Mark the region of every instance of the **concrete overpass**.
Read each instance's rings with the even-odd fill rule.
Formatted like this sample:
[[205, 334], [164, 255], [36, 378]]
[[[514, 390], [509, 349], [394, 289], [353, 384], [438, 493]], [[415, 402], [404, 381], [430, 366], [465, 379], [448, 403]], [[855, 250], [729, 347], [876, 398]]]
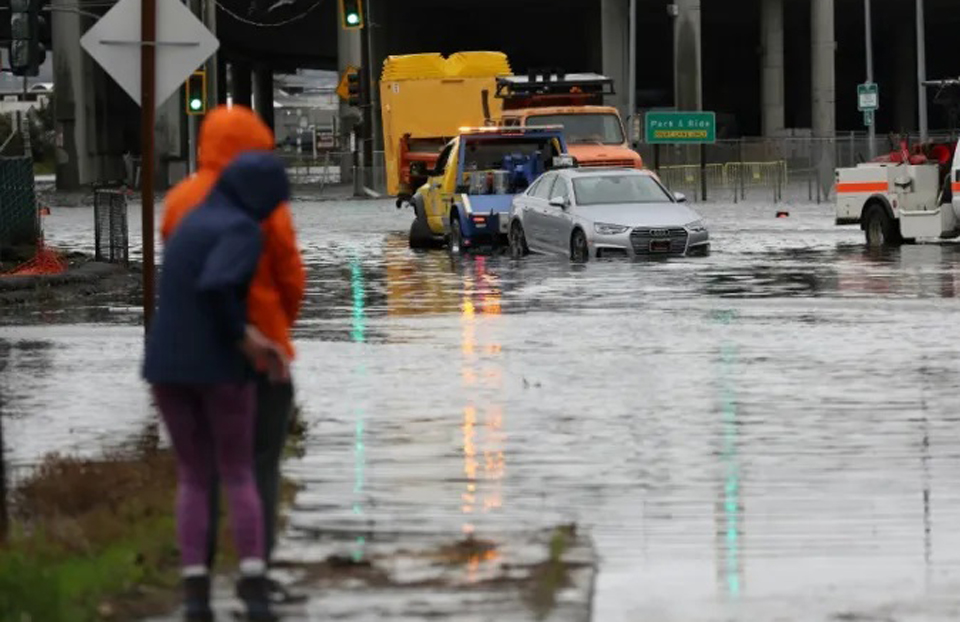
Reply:
[[[862, 0], [737, 0], [735, 11], [728, 0], [676, 0], [677, 15], [669, 15], [666, 0], [637, 0], [637, 108], [672, 106], [711, 109], [722, 115], [724, 136], [777, 135], [797, 129], [821, 136], [864, 129], [856, 104], [856, 85], [865, 78]], [[614, 103], [627, 115], [629, 0], [366, 0], [371, 14], [371, 64], [376, 75], [386, 55], [428, 51], [451, 52], [474, 49], [502, 50], [508, 54], [516, 71], [542, 65], [561, 66], [570, 71], [601, 71], [615, 78], [618, 90]], [[334, 70], [361, 63], [360, 35], [339, 29], [337, 0], [217, 0], [216, 30], [222, 44], [216, 71], [221, 100], [229, 90], [237, 102], [251, 102], [267, 119], [272, 116], [272, 73], [304, 67]], [[79, 38], [95, 19], [70, 11], [76, 0], [52, 0], [57, 102], [58, 136], [61, 142], [59, 185], [69, 188], [122, 174], [121, 154], [138, 152], [137, 109], [79, 48]], [[874, 0], [875, 79], [881, 86], [882, 107], [877, 116], [878, 132], [917, 129], [917, 102], [914, 3], [901, 0]], [[949, 43], [960, 27], [960, 14], [951, 9], [957, 0], [926, 0], [927, 74], [933, 78], [960, 74], [960, 69]], [[183, 174], [187, 143], [180, 99], [169, 102], [157, 122], [161, 186]], [[947, 117], [931, 104], [931, 128], [947, 126]]]

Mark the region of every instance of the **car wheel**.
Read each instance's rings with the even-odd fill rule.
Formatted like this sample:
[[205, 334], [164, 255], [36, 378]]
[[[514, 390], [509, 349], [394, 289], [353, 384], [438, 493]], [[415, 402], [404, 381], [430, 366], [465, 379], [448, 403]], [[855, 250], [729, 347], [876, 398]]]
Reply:
[[863, 219], [867, 247], [875, 248], [897, 246], [904, 243], [897, 224], [887, 213], [882, 205], [874, 203], [866, 208]]
[[585, 233], [580, 229], [576, 229], [572, 235], [571, 244], [571, 259], [575, 262], [581, 263], [589, 261], [589, 248]]
[[529, 254], [529, 250], [525, 236], [525, 233], [522, 224], [518, 221], [514, 221], [511, 226], [509, 237], [509, 244], [510, 254], [512, 258], [517, 259], [521, 258]]
[[463, 244], [463, 235], [460, 220], [458, 215], [455, 213], [450, 216], [450, 232], [449, 247], [451, 252], [457, 254], [462, 254], [465, 252]]

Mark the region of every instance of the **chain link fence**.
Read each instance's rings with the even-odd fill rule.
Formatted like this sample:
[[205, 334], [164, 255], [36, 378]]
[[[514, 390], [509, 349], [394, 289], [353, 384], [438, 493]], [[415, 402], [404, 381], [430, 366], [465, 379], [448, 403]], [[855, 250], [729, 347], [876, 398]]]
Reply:
[[[684, 193], [693, 201], [702, 201], [704, 189], [708, 200], [737, 202], [747, 200], [804, 202], [824, 202], [832, 199], [836, 168], [853, 166], [869, 160], [871, 151], [868, 136], [864, 133], [851, 133], [828, 139], [804, 137], [764, 138], [748, 138], [718, 141], [714, 144], [703, 146], [703, 155], [699, 145], [661, 145], [658, 150], [652, 145], [642, 144], [639, 149], [647, 168], [658, 169], [661, 178], [671, 190]], [[898, 150], [900, 137], [877, 136], [873, 153], [880, 155]], [[955, 142], [958, 137], [945, 133], [930, 134], [929, 140], [936, 142]], [[910, 145], [920, 143], [919, 136], [911, 135], [906, 138]]]
[[[724, 139], [703, 147], [703, 155], [699, 145], [661, 145], [657, 150], [653, 145], [641, 144], [638, 149], [647, 168], [656, 169], [666, 185], [675, 192], [682, 192], [692, 201], [702, 201], [705, 190], [707, 200], [722, 202], [758, 201], [771, 202], [824, 202], [832, 200], [836, 168], [854, 166], [870, 159], [871, 150], [867, 133], [853, 132], [826, 139], [806, 137]], [[374, 152], [372, 166], [364, 166], [362, 156], [354, 182], [353, 153], [332, 151], [319, 154], [281, 154], [287, 163], [292, 182], [318, 187], [322, 193], [335, 185], [348, 194], [369, 195], [367, 190], [386, 196], [386, 174], [383, 151]], [[877, 136], [873, 153], [879, 156], [899, 149], [900, 136]], [[937, 142], [957, 141], [957, 136], [945, 133], [932, 133], [928, 139]], [[910, 146], [919, 143], [919, 136], [907, 136]]]
[[[279, 152], [278, 156], [284, 161], [292, 184], [301, 186], [305, 185], [317, 188], [321, 193], [338, 186], [342, 192], [348, 190], [352, 192], [355, 187], [354, 158], [353, 152], [319, 152], [315, 158], [312, 154], [295, 154]], [[356, 189], [362, 194], [367, 194], [363, 191], [364, 187], [380, 195], [386, 194], [386, 174], [384, 152], [376, 151], [372, 155], [373, 161], [372, 166], [364, 166], [362, 154], [358, 156], [359, 165], [356, 170], [356, 177], [360, 187]]]
[[40, 225], [34, 181], [33, 162], [29, 157], [0, 157], [0, 254], [5, 247], [18, 246], [35, 246], [40, 236]]
[[116, 188], [94, 187], [95, 251], [95, 260], [128, 265], [129, 261], [129, 239], [127, 199], [126, 189], [122, 187]]

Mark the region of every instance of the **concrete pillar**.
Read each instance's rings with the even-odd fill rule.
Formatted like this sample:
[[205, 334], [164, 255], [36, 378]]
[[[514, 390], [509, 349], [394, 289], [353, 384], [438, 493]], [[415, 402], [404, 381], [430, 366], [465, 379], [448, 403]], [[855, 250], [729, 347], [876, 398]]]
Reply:
[[836, 119], [835, 92], [835, 57], [836, 49], [834, 0], [811, 0], [812, 108], [812, 133], [814, 138], [818, 140], [816, 155], [818, 173], [822, 188], [827, 195], [833, 183], [835, 163], [835, 148], [830, 139], [835, 139]]
[[676, 0], [677, 11], [674, 34], [675, 58], [675, 105], [680, 110], [702, 110], [703, 104], [702, 98], [701, 25], [701, 0]]
[[762, 0], [761, 15], [762, 77], [762, 118], [763, 136], [768, 137], [777, 136], [785, 127], [784, 31], [783, 0]]
[[243, 61], [236, 61], [231, 63], [230, 67], [232, 86], [232, 100], [233, 104], [252, 107], [252, 69], [250, 63]]
[[[56, 141], [56, 176], [57, 188], [63, 190], [76, 190], [90, 179], [92, 167], [87, 140], [87, 127], [86, 102], [89, 85], [86, 79], [85, 66], [91, 62], [80, 46], [79, 41], [83, 33], [81, 16], [66, 10], [53, 10], [52, 15], [52, 37], [57, 43], [54, 59], [54, 78], [57, 94], [55, 99]], [[72, 0], [52, 0], [53, 8], [70, 6]]]
[[256, 93], [255, 104], [257, 112], [272, 131], [274, 128], [274, 91], [273, 70], [271, 66], [261, 64], [256, 67], [255, 72], [255, 83]]
[[616, 94], [608, 103], [618, 108], [622, 118], [626, 119], [628, 115], [629, 61], [628, 57], [629, 47], [629, 0], [601, 0], [601, 30], [603, 74], [613, 79], [615, 88]]
[[[342, 155], [340, 159], [340, 182], [352, 182], [352, 157], [350, 153], [350, 136], [358, 119], [357, 111], [347, 105], [345, 101], [339, 100], [339, 150]], [[338, 75], [342, 77], [349, 67], [359, 67], [361, 63], [361, 38], [358, 30], [346, 30], [338, 28]], [[338, 24], [342, 23], [342, 16], [338, 15]]]

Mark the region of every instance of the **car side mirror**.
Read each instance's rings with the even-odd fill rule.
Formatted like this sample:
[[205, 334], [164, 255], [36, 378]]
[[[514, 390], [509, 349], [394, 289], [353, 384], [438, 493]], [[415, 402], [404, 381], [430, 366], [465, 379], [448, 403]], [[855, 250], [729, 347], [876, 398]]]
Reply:
[[552, 206], [558, 207], [562, 209], [566, 209], [569, 205], [568, 199], [560, 197], [555, 197], [548, 202]]
[[676, 202], [681, 203], [685, 203], [687, 200], [686, 195], [680, 192], [675, 192], [674, 195]]

